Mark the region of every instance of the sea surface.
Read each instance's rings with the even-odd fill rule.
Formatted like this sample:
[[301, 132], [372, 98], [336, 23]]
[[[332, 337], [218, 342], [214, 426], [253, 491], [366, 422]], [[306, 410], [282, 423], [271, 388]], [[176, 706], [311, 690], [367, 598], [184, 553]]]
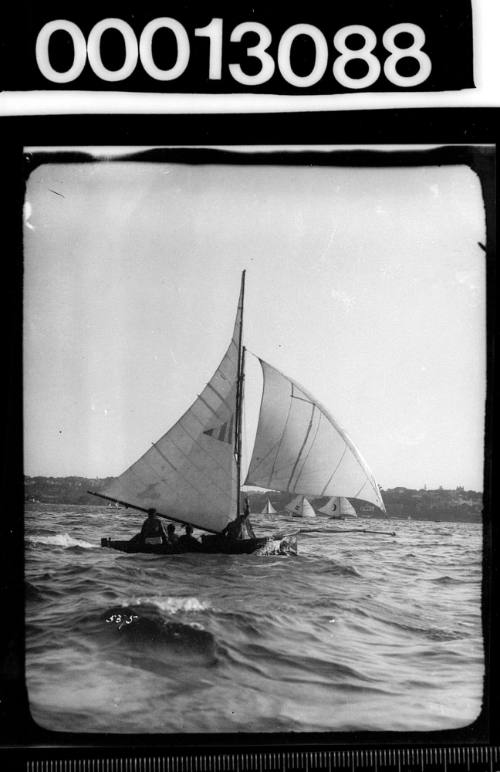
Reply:
[[[130, 555], [99, 547], [101, 537], [127, 538], [140, 530], [142, 515], [108, 507], [29, 504], [25, 519], [26, 643], [27, 685], [32, 716], [40, 726], [58, 731], [130, 733], [336, 731], [365, 730], [431, 730], [464, 727], [478, 716], [482, 702], [484, 659], [481, 619], [482, 528], [478, 524], [360, 518], [336, 523], [322, 517], [300, 520], [283, 515], [253, 515], [257, 536], [292, 527], [321, 532], [300, 533], [298, 557], [269, 557], [185, 554], [172, 556]], [[397, 535], [338, 532], [363, 528]]]

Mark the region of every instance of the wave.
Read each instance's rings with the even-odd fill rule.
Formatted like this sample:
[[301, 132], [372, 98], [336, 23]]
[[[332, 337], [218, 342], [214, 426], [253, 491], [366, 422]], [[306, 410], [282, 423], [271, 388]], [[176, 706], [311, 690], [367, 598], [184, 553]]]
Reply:
[[146, 608], [136, 605], [129, 604], [110, 607], [101, 617], [105, 624], [108, 641], [111, 645], [120, 644], [120, 651], [137, 667], [154, 672], [160, 675], [172, 675], [172, 671], [181, 661], [193, 665], [213, 665], [217, 661], [215, 636], [200, 624], [195, 622], [187, 623], [166, 619], [158, 609], [151, 604]]
[[180, 612], [200, 612], [208, 610], [211, 608], [210, 602], [202, 601], [195, 597], [159, 596], [147, 596], [145, 597], [135, 597], [123, 602], [123, 607], [153, 607], [170, 615], [176, 614]]
[[461, 584], [467, 581], [465, 578], [463, 579], [458, 578], [447, 575], [443, 575], [438, 577], [432, 578], [430, 581], [437, 584]]
[[63, 548], [80, 547], [86, 549], [94, 549], [97, 545], [90, 543], [86, 541], [73, 538], [66, 533], [62, 534], [58, 534], [51, 536], [27, 536], [26, 541], [31, 544], [39, 544], [63, 547]]

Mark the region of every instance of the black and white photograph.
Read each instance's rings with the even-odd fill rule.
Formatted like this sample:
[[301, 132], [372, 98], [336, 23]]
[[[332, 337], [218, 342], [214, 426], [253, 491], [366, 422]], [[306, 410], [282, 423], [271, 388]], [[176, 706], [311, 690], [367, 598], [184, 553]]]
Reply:
[[493, 148], [477, 145], [461, 156], [449, 146], [253, 146], [221, 147], [25, 147], [26, 187], [23, 215], [23, 345], [26, 685], [31, 716], [39, 727], [59, 732], [165, 735], [184, 733], [429, 732], [467, 727], [479, 718], [484, 701], [485, 648], [482, 616], [486, 369], [486, 253], [488, 237], [483, 180], [466, 158], [477, 154], [494, 161]]

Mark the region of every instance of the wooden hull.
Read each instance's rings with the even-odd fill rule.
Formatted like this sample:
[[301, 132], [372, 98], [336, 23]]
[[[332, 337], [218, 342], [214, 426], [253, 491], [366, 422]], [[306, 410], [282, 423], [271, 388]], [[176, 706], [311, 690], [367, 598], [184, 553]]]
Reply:
[[297, 555], [297, 537], [295, 533], [288, 535], [280, 535], [276, 537], [266, 537], [246, 539], [233, 539], [217, 535], [204, 536], [197, 549], [184, 549], [171, 545], [141, 545], [133, 540], [115, 540], [108, 538], [101, 539], [101, 546], [132, 554], [137, 553], [169, 555], [190, 552], [197, 552], [207, 554], [252, 554], [264, 556], [271, 555]]

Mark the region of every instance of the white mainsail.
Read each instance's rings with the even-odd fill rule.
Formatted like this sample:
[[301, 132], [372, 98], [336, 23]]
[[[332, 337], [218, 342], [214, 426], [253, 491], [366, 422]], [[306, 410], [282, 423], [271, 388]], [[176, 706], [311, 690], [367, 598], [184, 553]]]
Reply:
[[373, 475], [345, 431], [329, 413], [301, 386], [264, 361], [260, 359], [264, 380], [264, 386], [254, 448], [245, 483], [288, 492], [316, 496], [347, 496], [371, 502], [385, 511], [379, 488]]
[[[220, 532], [240, 512], [239, 501], [241, 450], [241, 410], [243, 395], [244, 350], [242, 344], [244, 272], [231, 342], [218, 368], [202, 392], [180, 419], [131, 466], [96, 495], [142, 510], [153, 508], [160, 514], [207, 531]], [[298, 516], [313, 517], [317, 514], [304, 495], [357, 498], [370, 502], [385, 511], [379, 488], [371, 472], [347, 434], [331, 416], [306, 390], [264, 361], [259, 359], [263, 371], [264, 386], [254, 448], [245, 483], [300, 495], [285, 508]], [[270, 514], [276, 512], [269, 500], [263, 513]]]
[[356, 511], [346, 497], [331, 497], [324, 506], [319, 509], [318, 513], [324, 514], [334, 518], [337, 517], [341, 518], [346, 517], [357, 517]]
[[266, 503], [266, 504], [263, 510], [262, 510], [261, 514], [272, 514], [276, 513], [276, 509], [273, 506], [268, 497]]
[[231, 343], [214, 375], [198, 397], [180, 419], [137, 461], [102, 491], [103, 495], [143, 509], [155, 508], [157, 512], [208, 531], [220, 532], [236, 515], [239, 493], [235, 446], [236, 399], [243, 300], [243, 280]]
[[304, 517], [316, 517], [316, 513], [314, 509], [311, 504], [305, 496], [299, 495], [292, 500], [288, 505], [284, 509], [290, 512], [295, 516]]

